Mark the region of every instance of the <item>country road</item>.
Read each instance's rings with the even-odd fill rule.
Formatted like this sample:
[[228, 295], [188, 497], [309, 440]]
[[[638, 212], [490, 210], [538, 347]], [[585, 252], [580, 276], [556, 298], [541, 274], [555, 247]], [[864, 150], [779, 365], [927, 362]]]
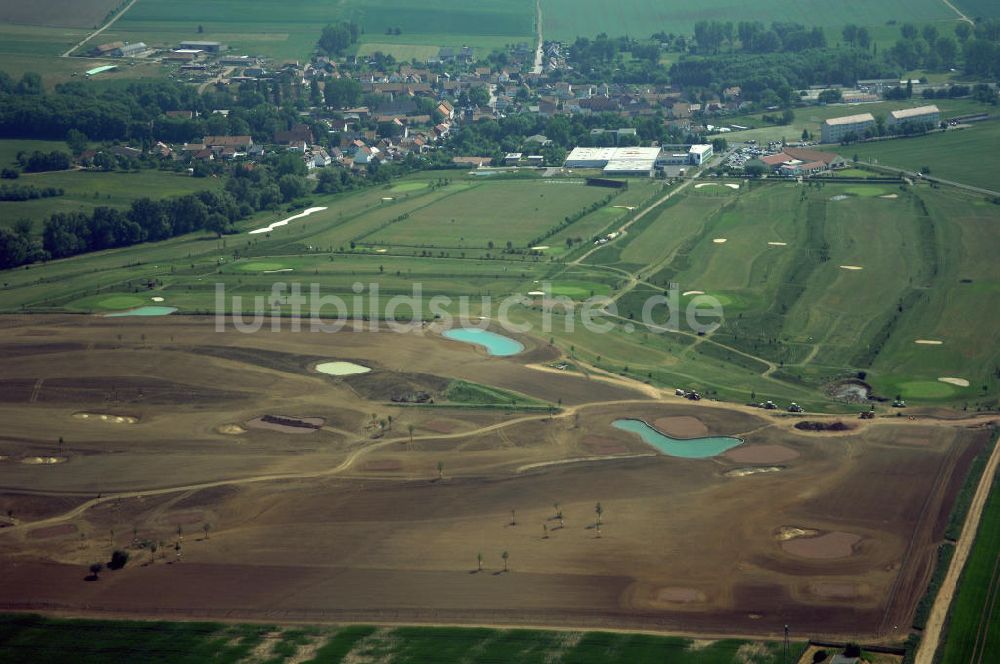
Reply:
[[543, 73], [544, 46], [542, 20], [541, 0], [536, 0], [536, 37], [537, 45], [532, 73], [539, 74]]
[[61, 57], [70, 57], [73, 52], [95, 37], [102, 33], [110, 27], [134, 5], [139, 0], [131, 0], [128, 5], [124, 7], [121, 11], [117, 13], [106, 23], [95, 31], [91, 33], [64, 53]]

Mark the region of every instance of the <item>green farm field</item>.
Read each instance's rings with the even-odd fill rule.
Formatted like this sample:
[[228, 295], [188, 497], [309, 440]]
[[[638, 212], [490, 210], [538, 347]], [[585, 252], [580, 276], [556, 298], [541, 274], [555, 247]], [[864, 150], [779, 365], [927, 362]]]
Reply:
[[930, 175], [994, 191], [1000, 191], [1000, 171], [995, 166], [997, 162], [996, 147], [1000, 141], [1000, 122], [990, 121], [975, 124], [966, 129], [953, 129], [946, 132], [912, 138], [861, 144], [842, 149], [857, 154], [862, 161], [909, 170], [916, 172], [926, 166], [930, 166]]
[[[477, 662], [517, 662], [521, 664], [580, 664], [599, 663], [643, 664], [664, 661], [665, 655], [674, 664], [735, 664], [739, 662], [765, 662], [781, 655], [783, 646], [777, 643], [730, 640], [699, 642], [677, 637], [596, 632], [564, 632], [518, 629], [400, 627], [384, 629], [363, 625], [339, 627], [254, 625], [250, 624], [225, 625], [217, 623], [66, 620], [29, 615], [10, 615], [0, 618], [0, 662], [30, 661], [42, 664], [64, 661], [71, 652], [75, 661], [99, 664], [124, 661], [187, 663], [210, 661], [226, 664], [255, 661], [330, 664], [354, 661], [390, 661], [402, 664]], [[789, 655], [797, 656], [805, 647], [794, 642]]]
[[[417, 4], [403, 0], [349, 1], [340, 3], [327, 0], [299, 0], [292, 11], [288, 6], [263, 0], [216, 0], [210, 3], [193, 0], [141, 0], [101, 38], [141, 41], [151, 45], [168, 46], [186, 39], [203, 39], [221, 41], [237, 52], [263, 55], [279, 59], [305, 59], [312, 52], [323, 26], [341, 20], [354, 20], [362, 29], [362, 52], [380, 50], [404, 57], [418, 57], [431, 53], [430, 47], [472, 45], [480, 49], [490, 49], [511, 42], [531, 40], [533, 29], [533, 5], [527, 0], [509, 2], [494, 0], [461, 7], [439, 0]], [[401, 29], [399, 36], [386, 36], [386, 29]], [[364, 47], [366, 42], [379, 44], [378, 48]]]
[[736, 0], [709, 0], [695, 5], [677, 0], [656, 2], [652, 0], [624, 0], [618, 3], [607, 3], [594, 0], [542, 0], [543, 22], [546, 38], [572, 41], [578, 36], [594, 36], [602, 32], [612, 36], [627, 35], [642, 39], [655, 32], [691, 33], [696, 22], [703, 20], [732, 21], [783, 21], [822, 26], [841, 26], [848, 22], [861, 22], [865, 25], [881, 25], [891, 20], [916, 22], [935, 21], [954, 21], [958, 15], [938, 0], [918, 0], [914, 2], [891, 0], [874, 4], [860, 0], [804, 0], [793, 3], [774, 0], [747, 3]]

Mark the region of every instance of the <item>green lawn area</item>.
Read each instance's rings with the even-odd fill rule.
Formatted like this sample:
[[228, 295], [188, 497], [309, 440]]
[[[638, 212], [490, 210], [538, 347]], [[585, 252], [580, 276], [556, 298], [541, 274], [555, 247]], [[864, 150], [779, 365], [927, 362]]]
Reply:
[[1000, 121], [989, 121], [975, 124], [968, 128], [955, 130], [924, 136], [860, 144], [840, 149], [846, 153], [856, 154], [863, 161], [915, 171], [921, 170], [925, 166], [930, 166], [930, 175], [1000, 192], [1000, 156], [996, 148], [1000, 141]]
[[781, 0], [760, 0], [750, 3], [733, 0], [708, 0], [695, 4], [681, 0], [622, 0], [613, 4], [596, 0], [542, 0], [543, 24], [546, 38], [572, 41], [578, 36], [592, 37], [602, 32], [612, 36], [630, 35], [635, 38], [645, 38], [655, 32], [692, 33], [695, 23], [701, 20], [731, 21], [794, 22], [812, 26], [839, 27], [848, 22], [869, 26], [880, 26], [891, 20], [915, 22], [952, 21], [957, 18], [955, 13], [942, 3], [935, 0], [886, 0], [875, 4], [858, 0], [801, 0], [792, 4]]
[[989, 499], [983, 511], [975, 542], [962, 574], [957, 591], [951, 605], [945, 633], [935, 661], [945, 664], [962, 664], [991, 661], [1000, 650], [1000, 622], [996, 618], [1000, 610], [1000, 516], [1000, 477], [995, 477]]
[[[499, 662], [525, 664], [650, 664], [668, 661], [672, 664], [766, 664], [782, 656], [783, 645], [775, 642], [753, 642], [733, 639], [695, 642], [686, 638], [650, 635], [454, 627], [290, 626], [180, 622], [155, 622], [52, 619], [33, 615], [0, 615], [0, 663], [28, 661], [39, 664], [72, 661], [84, 664], [101, 664], [128, 661], [158, 663], [200, 664], [209, 661], [223, 664], [262, 661], [278, 664], [293, 660], [307, 664], [390, 661], [396, 664], [446, 664]], [[793, 643], [788, 654], [794, 658], [804, 651], [803, 644]]]
[[[40, 233], [45, 220], [54, 212], [88, 211], [98, 206], [125, 208], [135, 199], [146, 197], [157, 199], [220, 188], [222, 182], [215, 178], [194, 178], [185, 173], [151, 170], [143, 170], [136, 172], [119, 172], [70, 171], [26, 174], [11, 182], [21, 185], [32, 185], [40, 187], [57, 187], [66, 190], [63, 196], [25, 201], [0, 201], [0, 225], [8, 225], [23, 217], [34, 221], [36, 233]], [[38, 149], [66, 149], [63, 143], [27, 141], [15, 141], [20, 145], [31, 143], [44, 145]], [[6, 155], [9, 150], [8, 141], [0, 141], [0, 154]]]
[[[530, 0], [485, 0], [469, 5], [458, 5], [440, 0], [345, 0], [336, 4], [325, 0], [298, 0], [293, 7], [267, 0], [141, 0], [101, 38], [140, 41], [153, 45], [168, 46], [188, 38], [226, 42], [234, 52], [268, 56], [277, 59], [305, 59], [312, 52], [324, 25], [342, 20], [352, 20], [362, 28], [361, 52], [391, 49], [365, 46], [366, 43], [395, 46], [394, 55], [409, 57], [436, 55], [438, 47], [469, 45], [486, 50], [516, 41], [532, 41], [534, 8]], [[386, 35], [386, 30], [400, 28], [401, 35]]]

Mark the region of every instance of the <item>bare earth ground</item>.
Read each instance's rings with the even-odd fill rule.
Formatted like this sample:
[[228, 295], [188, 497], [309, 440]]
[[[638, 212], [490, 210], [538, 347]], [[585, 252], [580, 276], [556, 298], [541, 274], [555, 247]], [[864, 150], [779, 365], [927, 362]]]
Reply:
[[[719, 404], [687, 402], [640, 385], [527, 367], [557, 359], [553, 349], [525, 337], [526, 353], [502, 360], [424, 330], [400, 335], [377, 333], [214, 332], [211, 319], [173, 317], [143, 321], [77, 316], [0, 317], [0, 419], [0, 609], [36, 609], [82, 614], [147, 615], [263, 620], [444, 622], [653, 629], [714, 634], [776, 635], [787, 622], [812, 635], [892, 639], [904, 635], [965, 470], [989, 436], [981, 421], [880, 418], [836, 435], [797, 432], [781, 415]], [[400, 386], [438, 391], [453, 377], [479, 382], [565, 405], [561, 414], [392, 405], [389, 398]], [[640, 418], [680, 433], [740, 436], [746, 446], [710, 460], [658, 456], [635, 436], [610, 426], [619, 417]], [[133, 548], [129, 566], [85, 583], [86, 566], [135, 540], [164, 542], [151, 565], [149, 549]], [[265, 414], [323, 418], [323, 428], [296, 433], [245, 426]], [[309, 370], [320, 359], [354, 361], [374, 368], [370, 375], [336, 379]], [[730, 471], [766, 465], [775, 471], [734, 477]], [[65, 463], [29, 465], [28, 457], [59, 457]], [[605, 508], [600, 534], [594, 526], [596, 502]], [[790, 527], [807, 533], [791, 540], [777, 536]], [[511, 573], [502, 574], [502, 551], [510, 552]], [[178, 526], [182, 534], [182, 561], [175, 561]], [[478, 552], [484, 554], [484, 572], [475, 572]]]

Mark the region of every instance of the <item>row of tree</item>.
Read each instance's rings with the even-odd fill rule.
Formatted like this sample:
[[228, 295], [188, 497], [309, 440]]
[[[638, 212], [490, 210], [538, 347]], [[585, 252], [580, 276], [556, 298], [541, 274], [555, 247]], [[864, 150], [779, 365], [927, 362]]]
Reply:
[[5, 184], [0, 186], [0, 201], [24, 201], [61, 196], [64, 194], [64, 189], [57, 187], [39, 187], [32, 185], [9, 185]]

